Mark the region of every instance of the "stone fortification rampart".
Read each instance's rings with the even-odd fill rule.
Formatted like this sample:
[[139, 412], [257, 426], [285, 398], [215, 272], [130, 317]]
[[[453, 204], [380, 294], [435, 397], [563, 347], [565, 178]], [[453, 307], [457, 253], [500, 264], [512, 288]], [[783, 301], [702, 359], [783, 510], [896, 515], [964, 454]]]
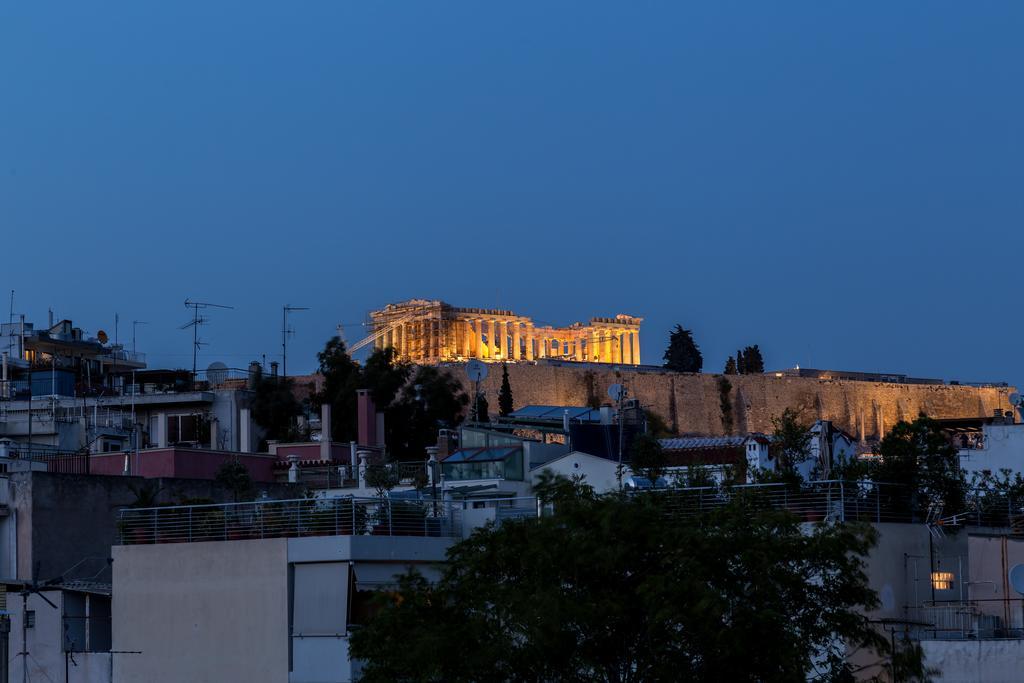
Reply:
[[[772, 419], [789, 407], [797, 409], [806, 420], [827, 419], [861, 440], [876, 440], [899, 420], [915, 418], [920, 412], [936, 418], [992, 416], [995, 409], [1012, 410], [1007, 397], [1015, 388], [928, 384], [905, 384], [760, 375], [727, 376], [731, 386], [727, 399], [731, 408], [732, 430], [723, 424], [719, 375], [675, 373], [654, 370], [610, 368], [596, 364], [575, 366], [543, 363], [508, 365], [516, 408], [531, 404], [556, 405], [585, 405], [592, 401], [607, 402], [607, 388], [614, 383], [626, 384], [631, 396], [675, 426], [680, 433], [722, 434], [772, 431]], [[500, 366], [494, 365], [480, 388], [485, 391], [492, 410], [496, 408], [501, 379]], [[471, 386], [461, 365], [451, 368], [471, 392]]]

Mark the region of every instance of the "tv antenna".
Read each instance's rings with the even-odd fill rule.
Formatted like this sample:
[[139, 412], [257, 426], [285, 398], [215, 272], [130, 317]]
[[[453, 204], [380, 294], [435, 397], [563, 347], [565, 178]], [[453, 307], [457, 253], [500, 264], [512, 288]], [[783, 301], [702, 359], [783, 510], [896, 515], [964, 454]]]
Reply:
[[192, 383], [194, 389], [197, 366], [197, 354], [200, 346], [206, 344], [200, 341], [198, 334], [199, 327], [209, 322], [209, 318], [200, 315], [199, 310], [210, 308], [233, 309], [233, 306], [222, 305], [213, 303], [193, 301], [187, 298], [184, 303], [185, 307], [193, 309], [193, 319], [180, 327], [182, 330], [192, 328], [193, 332], [193, 354]]
[[288, 328], [288, 314], [294, 311], [308, 311], [308, 307], [293, 306], [287, 303], [282, 309], [282, 382], [287, 376], [287, 341], [289, 336], [295, 333]]

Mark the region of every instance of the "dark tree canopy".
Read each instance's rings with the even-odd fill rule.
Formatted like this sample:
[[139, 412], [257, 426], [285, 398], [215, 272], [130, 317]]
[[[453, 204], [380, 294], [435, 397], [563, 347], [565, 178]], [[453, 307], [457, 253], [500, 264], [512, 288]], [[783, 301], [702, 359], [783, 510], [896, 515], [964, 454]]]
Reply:
[[332, 421], [332, 440], [349, 441], [357, 438], [357, 389], [368, 389], [377, 409], [385, 414], [385, 438], [391, 458], [401, 460], [424, 460], [426, 446], [436, 444], [438, 429], [456, 427], [461, 420], [469, 400], [458, 381], [446, 370], [430, 367], [417, 367], [399, 360], [393, 348], [375, 349], [362, 368], [349, 357], [343, 341], [335, 336], [319, 355], [320, 369], [324, 376], [324, 388], [316, 397], [319, 403], [328, 402], [333, 406]]
[[291, 380], [275, 376], [267, 377], [259, 373], [256, 378], [256, 384], [251, 406], [253, 420], [263, 431], [264, 445], [266, 440], [295, 441], [301, 438], [296, 425], [296, 418], [304, 412], [302, 406], [295, 397]]
[[691, 331], [682, 328], [678, 323], [675, 328], [670, 334], [669, 345], [664, 354], [664, 367], [679, 372], [699, 373], [703, 365], [703, 359], [700, 351], [693, 338]]
[[725, 374], [760, 374], [764, 372], [764, 359], [758, 346], [756, 344], [737, 351], [735, 358], [730, 357], [726, 365]]
[[811, 457], [811, 435], [810, 427], [801, 420], [798, 412], [791, 408], [786, 408], [780, 416], [772, 419], [773, 429], [773, 439], [771, 447], [771, 451], [776, 459], [778, 475], [781, 480], [797, 485], [803, 480], [796, 467]]
[[239, 460], [227, 460], [218, 469], [215, 476], [215, 483], [232, 493], [235, 502], [251, 499], [254, 489], [252, 478], [247, 468]]
[[744, 365], [746, 374], [760, 374], [764, 372], [764, 359], [758, 345], [746, 346], [743, 352]]
[[314, 397], [317, 406], [327, 403], [332, 405], [331, 436], [334, 441], [349, 441], [357, 439], [357, 409], [356, 392], [361, 386], [361, 374], [359, 366], [349, 356], [344, 341], [335, 336], [326, 343], [324, 350], [318, 353], [319, 369], [324, 379], [323, 389]]
[[462, 389], [461, 383], [446, 370], [428, 366], [417, 367], [415, 373], [404, 386], [396, 399], [386, 411], [385, 421], [388, 437], [388, 448], [392, 459], [419, 460], [426, 458], [425, 447], [436, 444], [439, 429], [455, 428], [461, 421], [470, 399]]
[[365, 661], [362, 681], [605, 681], [611, 683], [650, 681], [807, 681], [816, 668], [824, 680], [853, 680], [845, 660], [846, 644], [886, 656], [889, 644], [860, 611], [877, 606], [876, 594], [867, 586], [863, 558], [876, 540], [871, 527], [850, 524], [818, 525], [808, 533], [794, 515], [765, 509], [739, 495], [724, 508], [697, 517], [683, 516], [667, 494], [595, 496], [587, 486], [550, 480], [539, 488], [555, 502], [553, 515], [505, 522], [479, 530], [449, 551], [450, 566], [435, 588], [414, 573], [403, 578], [397, 592], [381, 598], [381, 611], [350, 638], [351, 655]]
[[490, 421], [489, 410], [489, 403], [484, 392], [481, 391], [477, 396], [474, 408], [474, 414], [476, 422], [483, 422], [485, 423]]
[[658, 479], [664, 476], [668, 463], [666, 455], [658, 439], [651, 435], [645, 434], [635, 438], [630, 448], [630, 467], [634, 473], [646, 479], [654, 485]]
[[505, 417], [514, 411], [514, 401], [511, 387], [509, 377], [507, 364], [502, 363], [502, 381], [498, 396], [498, 404], [499, 416]]
[[930, 505], [938, 506], [946, 516], [963, 512], [966, 508], [966, 483], [957, 452], [943, 433], [936, 421], [922, 415], [912, 422], [899, 421], [879, 445], [879, 459], [872, 464], [871, 475], [875, 481], [901, 485], [906, 492], [900, 497], [911, 510], [923, 514]]

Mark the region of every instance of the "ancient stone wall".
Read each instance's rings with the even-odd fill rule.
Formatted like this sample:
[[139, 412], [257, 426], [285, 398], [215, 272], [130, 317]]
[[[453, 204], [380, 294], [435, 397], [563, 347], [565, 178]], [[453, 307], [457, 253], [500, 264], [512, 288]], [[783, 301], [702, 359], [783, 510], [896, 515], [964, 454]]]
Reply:
[[[806, 420], [828, 419], [854, 436], [869, 440], [877, 439], [901, 419], [912, 419], [922, 412], [936, 418], [991, 416], [995, 409], [1012, 410], [1007, 397], [1015, 388], [901, 384], [753, 375], [727, 376], [731, 386], [727, 399], [732, 407], [732, 433], [771, 432], [773, 419], [789, 406], [799, 411]], [[590, 401], [607, 402], [607, 388], [614, 383], [623, 383], [634, 398], [675, 426], [679, 433], [723, 434], [727, 432], [723, 425], [719, 381], [721, 375], [676, 373], [647, 370], [619, 370], [598, 365], [575, 366], [543, 363], [508, 365], [516, 408], [531, 404], [554, 405], [587, 405]], [[481, 386], [494, 410], [501, 381], [500, 367], [494, 366]], [[472, 389], [461, 366], [452, 366], [453, 373]]]

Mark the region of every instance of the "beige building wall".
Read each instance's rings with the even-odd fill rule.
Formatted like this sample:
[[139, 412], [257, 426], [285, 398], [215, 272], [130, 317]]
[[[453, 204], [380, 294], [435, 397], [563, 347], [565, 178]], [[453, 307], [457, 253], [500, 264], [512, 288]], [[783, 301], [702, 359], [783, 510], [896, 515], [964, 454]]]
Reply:
[[139, 651], [143, 654], [115, 656], [114, 680], [124, 683], [224, 683], [233, 681], [251, 683], [280, 683], [288, 681], [288, 575], [287, 538], [182, 544], [119, 546], [113, 547], [113, 650], [118, 651]]

